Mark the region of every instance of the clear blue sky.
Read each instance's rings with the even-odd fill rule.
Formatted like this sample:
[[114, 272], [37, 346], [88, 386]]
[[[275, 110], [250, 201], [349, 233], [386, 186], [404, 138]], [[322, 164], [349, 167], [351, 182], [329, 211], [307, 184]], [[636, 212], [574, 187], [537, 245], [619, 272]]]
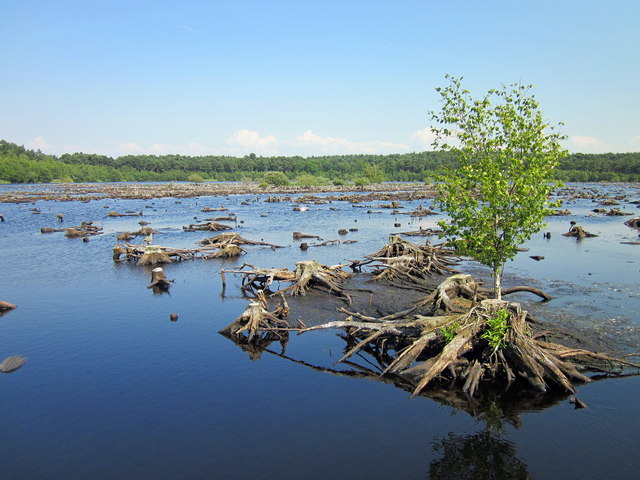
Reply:
[[445, 85], [445, 73], [464, 77], [464, 84], [477, 96], [504, 83], [534, 84], [545, 117], [555, 123], [563, 121], [569, 150], [583, 152], [640, 151], [640, 2], [636, 0], [609, 1], [427, 1], [304, 1], [86, 1], [21, 0], [3, 3], [0, 24], [0, 138], [53, 154], [78, 151], [107, 154], [145, 153], [302, 155], [352, 153], [385, 153], [429, 150], [428, 110], [440, 108], [435, 87]]

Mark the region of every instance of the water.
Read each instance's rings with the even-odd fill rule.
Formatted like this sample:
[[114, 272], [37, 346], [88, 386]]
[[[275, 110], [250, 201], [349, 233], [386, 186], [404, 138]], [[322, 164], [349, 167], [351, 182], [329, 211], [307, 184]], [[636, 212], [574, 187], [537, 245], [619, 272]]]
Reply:
[[[239, 279], [228, 276], [227, 297], [222, 299], [219, 272], [247, 262], [262, 267], [293, 267], [296, 261], [313, 258], [324, 264], [337, 264], [379, 250], [391, 232], [436, 226], [436, 216], [414, 220], [377, 207], [374, 215], [345, 202], [309, 206], [308, 212], [292, 212], [292, 203], [253, 202], [255, 195], [187, 199], [115, 200], [0, 205], [6, 221], [0, 224], [0, 299], [17, 304], [18, 308], [0, 318], [0, 359], [17, 353], [29, 359], [19, 371], [0, 376], [0, 479], [44, 479], [359, 478], [469, 478], [474, 469], [490, 469], [496, 478], [636, 478], [639, 464], [635, 450], [640, 443], [640, 419], [636, 412], [640, 381], [637, 377], [600, 381], [579, 388], [577, 395], [589, 408], [575, 411], [565, 398], [549, 408], [520, 413], [518, 426], [504, 422], [501, 429], [488, 430], [486, 422], [427, 398], [408, 399], [408, 393], [389, 384], [318, 371], [288, 359], [334, 368], [345, 344], [333, 331], [310, 333], [290, 338], [285, 358], [265, 352], [255, 361], [217, 331], [237, 317], [248, 303], [238, 295]], [[573, 215], [549, 218], [550, 241], [537, 234], [513, 263], [507, 265], [505, 285], [532, 284], [557, 297], [544, 305], [526, 293], [516, 299], [549, 322], [572, 325], [624, 353], [640, 350], [639, 246], [619, 244], [637, 239], [638, 232], [622, 224], [627, 217], [587, 216], [596, 203], [583, 199], [567, 205]], [[223, 205], [238, 216], [241, 236], [292, 247], [276, 250], [249, 246], [247, 255], [235, 260], [189, 261], [165, 266], [167, 277], [176, 281], [167, 295], [156, 295], [148, 288], [150, 268], [114, 263], [110, 256], [117, 232], [138, 229], [140, 217], [106, 218], [107, 211], [144, 211], [143, 219], [159, 231], [153, 243], [191, 248], [209, 232], [183, 232], [181, 226], [225, 213], [200, 213], [201, 207]], [[85, 243], [59, 234], [39, 234], [40, 227], [59, 227], [55, 214], [64, 213], [64, 227], [90, 220], [101, 222], [105, 233]], [[359, 228], [345, 237], [358, 243], [300, 250], [290, 233], [299, 231], [337, 240], [339, 228]], [[579, 241], [561, 236], [572, 219], [600, 237]], [[611, 185], [609, 191], [624, 190], [632, 201], [640, 198], [636, 187]], [[402, 202], [407, 211], [430, 202]], [[342, 318], [332, 307], [325, 310], [328, 319]], [[635, 204], [624, 204], [625, 210], [640, 214]], [[537, 263], [528, 255], [543, 255], [546, 259]], [[487, 271], [469, 263], [475, 275]], [[168, 321], [172, 312], [180, 314], [177, 323]], [[277, 342], [269, 350], [281, 353]], [[44, 213], [31, 214], [35, 206]]]

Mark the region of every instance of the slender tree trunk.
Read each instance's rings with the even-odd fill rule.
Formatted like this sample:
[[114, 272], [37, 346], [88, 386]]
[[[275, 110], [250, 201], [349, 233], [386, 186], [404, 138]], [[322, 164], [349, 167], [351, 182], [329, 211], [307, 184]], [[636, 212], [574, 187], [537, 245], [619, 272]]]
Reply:
[[494, 280], [494, 295], [497, 300], [501, 300], [501, 280], [502, 268], [497, 266], [494, 270], [493, 274]]

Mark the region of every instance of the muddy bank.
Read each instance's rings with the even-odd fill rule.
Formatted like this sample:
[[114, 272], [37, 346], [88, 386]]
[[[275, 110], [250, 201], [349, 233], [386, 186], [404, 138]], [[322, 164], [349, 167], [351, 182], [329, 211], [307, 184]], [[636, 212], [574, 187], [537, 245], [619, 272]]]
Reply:
[[345, 194], [350, 193], [349, 198], [354, 197], [361, 201], [388, 199], [391, 192], [400, 194], [407, 199], [434, 198], [435, 192], [431, 187], [416, 183], [394, 183], [374, 184], [367, 186], [366, 193], [353, 194], [356, 188], [352, 185], [342, 186], [326, 186], [304, 187], [296, 186], [260, 188], [257, 182], [240, 182], [236, 183], [110, 183], [76, 184], [22, 185], [0, 194], [0, 203], [24, 203], [42, 200], [67, 201], [89, 201], [109, 198], [120, 199], [148, 199], [169, 197], [176, 198], [187, 198], [205, 196], [249, 195], [268, 194], [282, 196], [285, 202], [287, 195], [294, 194], [336, 193], [335, 199], [344, 199]]

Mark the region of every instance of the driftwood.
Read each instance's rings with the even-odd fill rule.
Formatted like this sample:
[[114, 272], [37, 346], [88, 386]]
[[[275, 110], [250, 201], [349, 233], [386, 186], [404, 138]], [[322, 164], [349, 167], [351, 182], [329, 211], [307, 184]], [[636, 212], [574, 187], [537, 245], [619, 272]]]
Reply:
[[635, 217], [635, 218], [625, 221], [624, 224], [630, 227], [635, 228], [640, 228], [640, 217]]
[[103, 230], [102, 227], [95, 225], [91, 221], [87, 222], [82, 222], [80, 226], [72, 227], [65, 229], [65, 236], [70, 238], [81, 237], [85, 237], [97, 235], [101, 234]]
[[237, 245], [232, 243], [228, 243], [226, 244], [222, 244], [218, 246], [218, 250], [214, 251], [203, 256], [204, 259], [225, 258], [231, 258], [239, 256], [247, 252]]
[[579, 239], [586, 238], [595, 237], [599, 236], [586, 231], [580, 226], [578, 225], [573, 225], [569, 231], [569, 232], [564, 233], [561, 235], [569, 237], [575, 237]]
[[459, 263], [454, 251], [441, 245], [418, 245], [403, 239], [398, 235], [391, 235], [386, 245], [378, 251], [367, 256], [365, 260], [352, 261], [350, 266], [354, 271], [358, 271], [365, 265], [374, 264], [374, 274], [373, 281], [384, 281], [403, 288], [433, 288], [428, 279], [435, 274], [442, 274], [455, 273], [453, 266]]
[[439, 229], [424, 228], [423, 230], [422, 226], [420, 229], [416, 231], [400, 232], [395, 235], [412, 236], [427, 236], [440, 235], [443, 231]]
[[[418, 303], [420, 307], [431, 305], [431, 314], [440, 311], [447, 313], [461, 313], [467, 311], [481, 301], [490, 299], [493, 295], [493, 290], [483, 288], [475, 281], [471, 275], [465, 274], [457, 274], [447, 278], [437, 286], [435, 290], [423, 298]], [[553, 298], [544, 292], [533, 287], [525, 286], [513, 286], [515, 287], [501, 289], [501, 295], [507, 295], [519, 292], [527, 292], [532, 293], [540, 297], [545, 301], [549, 301]]]
[[17, 308], [16, 305], [13, 304], [5, 301], [0, 301], [0, 312], [4, 312], [12, 310], [16, 308]]
[[66, 228], [56, 228], [42, 227], [40, 230], [41, 233], [45, 234], [50, 233], [61, 232], [66, 231]]
[[244, 238], [237, 233], [221, 233], [221, 234], [199, 241], [198, 244], [202, 246], [235, 244], [236, 245], [253, 245], [268, 246], [274, 249], [280, 248], [284, 248], [283, 246], [271, 244], [259, 241], [253, 241]]
[[201, 210], [201, 212], [208, 212], [221, 211], [225, 211], [228, 209], [224, 207], [221, 207], [215, 208], [204, 206]]
[[142, 216], [143, 214], [142, 210], [138, 212], [134, 212], [120, 213], [116, 211], [111, 211], [107, 213], [107, 217], [116, 217], [137, 216]]
[[142, 255], [139, 257], [138, 262], [139, 265], [154, 265], [161, 264], [172, 263], [172, 260], [163, 248], [159, 246], [153, 245], [149, 245], [144, 247], [143, 248]]
[[0, 364], [0, 373], [10, 373], [15, 371], [22, 367], [26, 362], [26, 358], [19, 355], [14, 355], [4, 359]]
[[256, 267], [250, 264], [245, 263], [237, 269], [233, 270], [220, 270], [223, 289], [226, 288], [226, 273], [239, 274], [243, 276], [241, 290], [247, 294], [255, 294], [259, 291], [265, 291], [268, 293], [273, 293], [270, 288], [274, 281], [281, 282], [290, 282], [295, 281], [295, 272], [284, 268], [277, 269], [275, 268], [264, 269]]
[[147, 288], [152, 288], [156, 289], [160, 291], [168, 291], [170, 286], [173, 281], [167, 279], [162, 268], [158, 267], [152, 270], [152, 274], [151, 281]]
[[151, 265], [169, 263], [176, 261], [198, 259], [229, 258], [245, 253], [245, 251], [236, 245], [232, 244], [206, 246], [194, 249], [186, 249], [160, 246], [156, 245], [144, 245], [118, 244], [113, 249], [113, 261], [123, 261], [122, 256], [124, 256], [124, 260], [132, 261], [137, 261], [139, 265]]
[[195, 224], [191, 224], [187, 226], [183, 226], [183, 230], [188, 231], [221, 231], [233, 229], [233, 227], [228, 225], [222, 224], [215, 222], [205, 222], [207, 223]]
[[218, 332], [237, 337], [242, 336], [246, 332], [247, 336], [246, 340], [250, 343], [261, 330], [271, 331], [275, 328], [290, 326], [286, 320], [289, 312], [289, 308], [284, 295], [281, 295], [282, 303], [277, 309], [272, 312], [268, 312], [266, 298], [263, 291], [259, 291], [257, 295], [256, 301], [250, 303], [244, 312], [233, 322]]
[[[341, 285], [350, 275], [342, 270], [342, 265], [326, 266], [320, 264], [314, 260], [297, 262], [295, 272], [287, 269], [262, 269], [246, 264], [235, 270], [220, 270], [224, 289], [226, 285], [226, 273], [243, 275], [241, 290], [247, 294], [255, 294], [259, 291], [263, 291], [269, 295], [288, 293], [293, 296], [305, 295], [312, 290], [324, 291], [340, 297], [350, 304], [352, 300], [350, 295]], [[274, 281], [293, 283], [291, 285], [273, 292], [270, 287]], [[244, 270], [245, 266], [252, 270]]]
[[[427, 387], [448, 385], [449, 389], [472, 397], [481, 389], [506, 391], [515, 382], [539, 392], [554, 391], [564, 393], [575, 393], [574, 385], [592, 381], [582, 372], [591, 371], [618, 373], [625, 367], [640, 368], [639, 364], [589, 351], [538, 340], [534, 337], [525, 312], [516, 304], [494, 300], [485, 300], [463, 313], [435, 316], [416, 315], [393, 321], [354, 321], [352, 317], [339, 321], [299, 330], [301, 333], [319, 329], [344, 328], [353, 339], [352, 346], [339, 361], [344, 362], [360, 352], [373, 353], [383, 367], [381, 375], [398, 375], [413, 386], [412, 396], [418, 395]], [[492, 322], [502, 314], [505, 328], [498, 334]], [[492, 344], [488, 339], [497, 336], [497, 342]]]
[[306, 238], [311, 238], [320, 239], [320, 236], [311, 234], [306, 234], [299, 232], [293, 232], [293, 234], [292, 235], [294, 240], [296, 240]]
[[229, 216], [224, 216], [209, 218], [203, 219], [207, 222], [230, 221], [234, 221], [233, 222], [237, 221], [236, 217], [232, 215], [227, 215]]

